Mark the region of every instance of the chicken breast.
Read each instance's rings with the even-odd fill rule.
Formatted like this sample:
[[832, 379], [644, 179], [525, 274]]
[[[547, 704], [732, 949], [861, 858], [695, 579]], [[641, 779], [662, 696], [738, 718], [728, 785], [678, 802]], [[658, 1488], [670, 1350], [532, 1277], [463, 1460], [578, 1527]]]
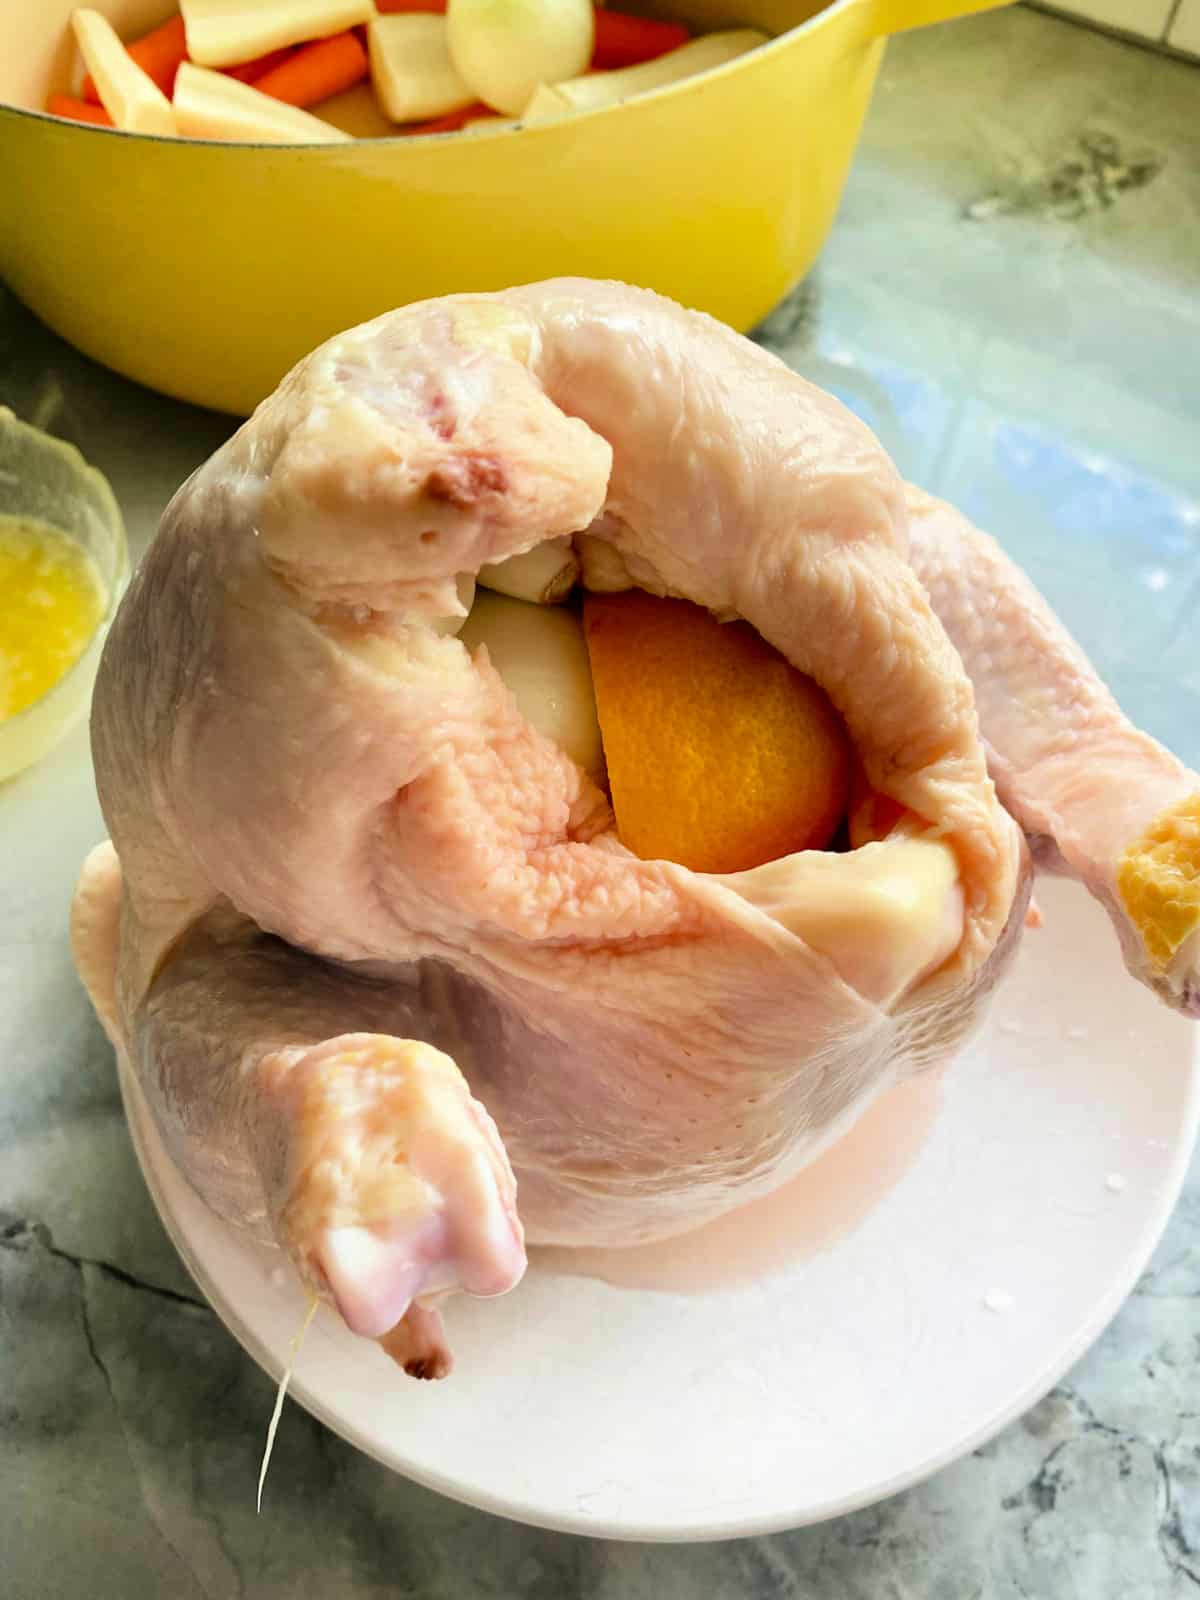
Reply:
[[[312, 355], [174, 498], [112, 630], [96, 687], [92, 746], [111, 841], [86, 863], [73, 917], [77, 963], [115, 1045], [140, 1080], [173, 1156], [217, 1212], [279, 1245], [349, 1322], [423, 1377], [450, 1367], [436, 1304], [451, 1289], [500, 1294], [521, 1277], [525, 1241], [631, 1245], [692, 1228], [782, 1181], [824, 1148], [881, 1089], [952, 1054], [1010, 959], [1025, 916], [1032, 873], [1022, 831], [1110, 906], [1133, 970], [1185, 1009], [1200, 1009], [1188, 914], [1174, 919], [1166, 957], [1145, 930], [1165, 919], [1125, 882], [1131, 847], [1186, 862], [1198, 779], [1125, 721], [1044, 605], [991, 542], [902, 482], [872, 435], [838, 403], [726, 328], [645, 292], [603, 282], [563, 281], [412, 306], [342, 335]], [[873, 788], [906, 819], [891, 835], [843, 852], [808, 851], [723, 877], [635, 857], [619, 843], [605, 793], [559, 746], [532, 726], [487, 657], [453, 636], [473, 575], [544, 542], [576, 534], [588, 569], [746, 621], [831, 697]]]

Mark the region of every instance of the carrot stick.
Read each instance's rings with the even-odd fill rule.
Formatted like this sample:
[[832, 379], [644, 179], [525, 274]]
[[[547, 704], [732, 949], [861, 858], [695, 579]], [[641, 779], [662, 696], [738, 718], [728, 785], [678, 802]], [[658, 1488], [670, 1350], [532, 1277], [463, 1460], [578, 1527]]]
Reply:
[[309, 107], [353, 87], [368, 74], [368, 56], [353, 31], [346, 31], [302, 47], [287, 60], [255, 80], [253, 85], [257, 90], [294, 106]]
[[99, 126], [113, 127], [112, 119], [101, 105], [61, 94], [52, 94], [47, 100], [47, 111], [54, 115]]
[[[176, 15], [167, 22], [126, 46], [129, 55], [168, 97], [172, 95], [177, 68], [187, 57], [185, 29], [182, 16]], [[99, 94], [90, 75], [84, 79], [83, 98], [99, 104]]]
[[459, 131], [470, 122], [498, 117], [498, 114], [482, 102], [475, 102], [468, 106], [435, 119], [419, 123], [411, 124], [403, 130], [406, 134], [419, 135]]
[[272, 51], [240, 64], [228, 66], [220, 69], [224, 74], [245, 83], [256, 85], [258, 79], [291, 57], [295, 52], [294, 47], [289, 46]]
[[598, 69], [612, 69], [635, 65], [654, 59], [687, 43], [691, 37], [690, 31], [682, 24], [642, 17], [597, 7], [595, 14], [595, 40], [591, 66]]
[[444, 13], [447, 8], [447, 0], [376, 0], [376, 11], [381, 14], [418, 13]]

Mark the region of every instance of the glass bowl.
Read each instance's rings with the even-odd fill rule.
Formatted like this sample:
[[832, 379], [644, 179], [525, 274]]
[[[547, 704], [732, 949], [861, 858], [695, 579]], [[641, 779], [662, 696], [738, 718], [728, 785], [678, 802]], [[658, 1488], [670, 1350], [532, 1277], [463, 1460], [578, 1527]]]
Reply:
[[0, 721], [0, 782], [9, 779], [47, 754], [88, 710], [104, 639], [129, 577], [127, 541], [122, 517], [108, 480], [73, 447], [18, 419], [11, 410], [0, 406], [0, 517], [19, 517], [49, 525], [80, 545], [93, 562], [103, 587], [104, 605], [100, 620], [78, 659], [42, 696], [17, 714]]

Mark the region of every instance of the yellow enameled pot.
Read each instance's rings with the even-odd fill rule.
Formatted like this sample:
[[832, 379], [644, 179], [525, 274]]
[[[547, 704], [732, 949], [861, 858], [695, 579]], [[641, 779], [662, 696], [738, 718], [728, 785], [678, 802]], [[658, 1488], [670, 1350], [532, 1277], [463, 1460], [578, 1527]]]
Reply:
[[[649, 286], [745, 330], [767, 313], [812, 265], [832, 222], [889, 33], [989, 8], [1002, 0], [785, 0], [685, 0], [652, 8], [702, 27], [754, 25], [773, 35], [769, 44], [719, 69], [621, 104], [535, 127], [303, 147], [225, 144], [131, 135], [63, 121], [40, 112], [49, 91], [70, 87], [76, 58], [69, 23], [73, 0], [0, 0], [0, 275], [41, 318], [90, 356], [165, 393], [235, 413], [246, 414], [299, 358], [330, 334], [403, 302], [454, 291], [489, 289], [564, 273], [616, 278]], [[171, 13], [161, 0], [92, 0], [125, 37], [135, 37]]]

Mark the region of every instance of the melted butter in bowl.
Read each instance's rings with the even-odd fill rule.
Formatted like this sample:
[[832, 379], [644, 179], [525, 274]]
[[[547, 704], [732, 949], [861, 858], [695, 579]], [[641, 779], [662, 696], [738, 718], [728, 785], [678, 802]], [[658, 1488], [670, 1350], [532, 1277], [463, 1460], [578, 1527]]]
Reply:
[[109, 483], [74, 448], [20, 421], [9, 411], [0, 408], [0, 781], [10, 778], [44, 756], [87, 711], [104, 637], [128, 576], [125, 531]]
[[58, 683], [80, 658], [104, 616], [107, 597], [96, 563], [81, 545], [61, 530], [26, 517], [0, 517], [0, 724], [24, 711]]

